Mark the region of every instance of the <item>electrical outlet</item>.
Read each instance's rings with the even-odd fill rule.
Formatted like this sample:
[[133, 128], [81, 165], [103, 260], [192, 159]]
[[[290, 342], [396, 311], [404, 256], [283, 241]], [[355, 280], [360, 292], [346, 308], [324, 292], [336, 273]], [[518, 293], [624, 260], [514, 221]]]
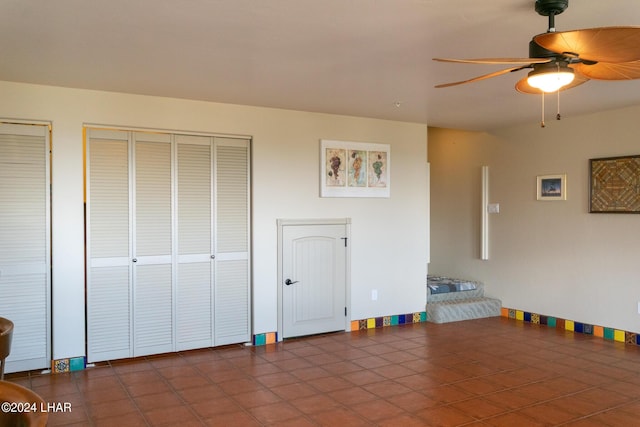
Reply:
[[487, 209], [488, 213], [492, 213], [496, 214], [500, 212], [500, 207], [499, 203], [492, 203], [494, 204], [489, 204], [487, 205]]
[[371, 299], [372, 301], [376, 301], [378, 298], [378, 291], [376, 290], [372, 290], [371, 293]]

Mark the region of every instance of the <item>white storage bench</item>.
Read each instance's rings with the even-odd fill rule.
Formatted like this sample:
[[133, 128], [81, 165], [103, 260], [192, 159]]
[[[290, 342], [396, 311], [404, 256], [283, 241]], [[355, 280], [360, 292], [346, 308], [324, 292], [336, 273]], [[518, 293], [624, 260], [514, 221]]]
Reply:
[[484, 284], [476, 281], [471, 281], [435, 276], [428, 276], [427, 285], [427, 299], [426, 310], [428, 322], [441, 323], [497, 316], [501, 315], [501, 300], [484, 296]]

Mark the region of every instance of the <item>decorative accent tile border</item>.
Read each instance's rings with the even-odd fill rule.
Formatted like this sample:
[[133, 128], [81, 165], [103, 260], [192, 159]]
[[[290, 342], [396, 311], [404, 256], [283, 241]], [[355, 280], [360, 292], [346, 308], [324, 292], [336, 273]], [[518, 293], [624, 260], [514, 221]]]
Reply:
[[[427, 316], [426, 312], [418, 312], [408, 314], [396, 315], [356, 320], [351, 321], [350, 328], [352, 332], [354, 331], [380, 328], [405, 324], [426, 322]], [[278, 339], [277, 332], [269, 332], [271, 333], [258, 334], [254, 335], [252, 341], [254, 346], [259, 346], [276, 343]]]
[[52, 360], [51, 370], [54, 374], [67, 372], [71, 372], [75, 371], [84, 370], [86, 366], [86, 361], [84, 356], [80, 356], [82, 357], [68, 358], [56, 360]]
[[640, 334], [632, 332], [574, 321], [565, 319], [517, 310], [515, 309], [501, 308], [501, 316], [511, 319], [519, 320], [531, 323], [545, 325], [549, 327], [564, 330], [595, 336], [610, 341], [620, 342], [631, 345], [640, 345]]
[[351, 321], [351, 331], [353, 331], [380, 328], [405, 324], [418, 323], [425, 322], [427, 318], [426, 312], [417, 312], [415, 313], [387, 316], [385, 316]]
[[277, 342], [277, 332], [268, 332], [270, 333], [257, 334], [253, 336], [253, 345], [256, 346], [260, 346], [268, 344], [272, 344]]

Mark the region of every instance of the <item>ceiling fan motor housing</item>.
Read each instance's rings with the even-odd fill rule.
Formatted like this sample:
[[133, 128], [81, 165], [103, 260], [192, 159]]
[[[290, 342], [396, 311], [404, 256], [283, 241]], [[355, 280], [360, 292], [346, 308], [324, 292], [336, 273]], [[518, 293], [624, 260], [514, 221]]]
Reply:
[[554, 16], [560, 14], [567, 9], [568, 5], [568, 0], [536, 0], [535, 5], [535, 9], [538, 14], [542, 16]]
[[557, 53], [544, 48], [535, 42], [535, 39], [532, 39], [529, 43], [529, 58], [556, 58], [564, 56]]

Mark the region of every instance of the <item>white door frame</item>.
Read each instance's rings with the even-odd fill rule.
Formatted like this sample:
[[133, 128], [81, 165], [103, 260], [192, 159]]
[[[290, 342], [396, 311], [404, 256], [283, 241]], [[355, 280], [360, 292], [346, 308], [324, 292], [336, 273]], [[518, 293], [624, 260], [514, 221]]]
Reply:
[[288, 226], [323, 225], [345, 225], [345, 229], [347, 240], [345, 273], [345, 303], [347, 308], [347, 312], [345, 318], [345, 332], [350, 332], [351, 314], [351, 273], [350, 269], [351, 237], [351, 218], [331, 218], [327, 219], [277, 219], [278, 258], [277, 277], [277, 341], [283, 341], [283, 285], [284, 281], [283, 272], [283, 227]]

